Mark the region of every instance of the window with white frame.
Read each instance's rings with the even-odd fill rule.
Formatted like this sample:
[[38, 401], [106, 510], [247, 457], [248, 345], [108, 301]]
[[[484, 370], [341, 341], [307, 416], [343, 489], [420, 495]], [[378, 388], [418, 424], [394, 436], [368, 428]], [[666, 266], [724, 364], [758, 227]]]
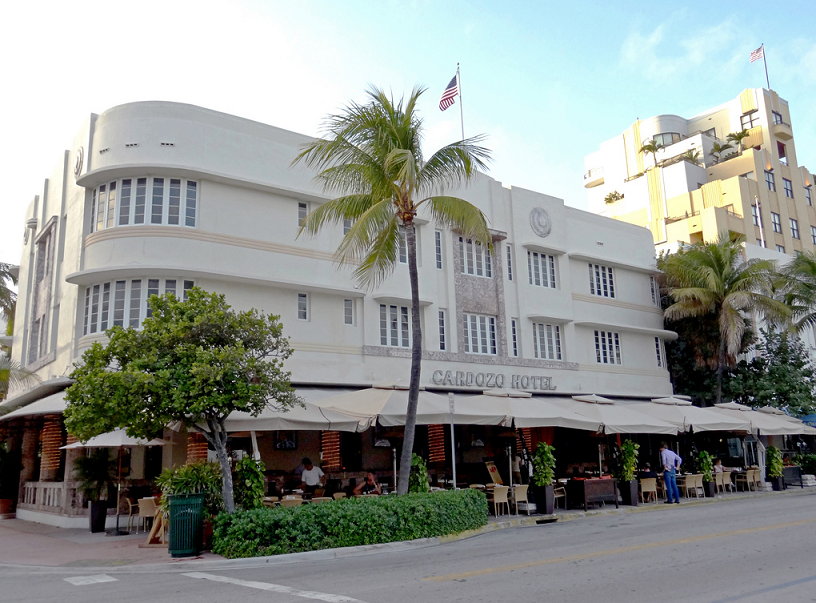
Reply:
[[798, 239], [800, 238], [799, 231], [798, 222], [796, 219], [790, 218], [789, 221], [790, 221], [790, 225], [791, 233], [793, 238]]
[[513, 249], [512, 244], [507, 243], [506, 246], [507, 270], [508, 281], [513, 281]]
[[804, 188], [806, 202], [808, 206], [812, 206], [812, 198], [811, 187], [809, 186]]
[[660, 305], [660, 299], [659, 288], [655, 277], [650, 277], [650, 288], [652, 303], [653, 305], [658, 306]]
[[299, 320], [308, 320], [309, 308], [309, 297], [307, 293], [298, 293], [297, 298], [297, 314]]
[[302, 227], [308, 214], [308, 203], [302, 202], [298, 202], [298, 226]]
[[590, 290], [590, 294], [604, 297], [615, 298], [615, 293], [613, 272], [612, 268], [602, 265], [592, 264], [588, 264], [589, 268]]
[[105, 183], [95, 188], [92, 193], [90, 231], [93, 232], [117, 226], [141, 225], [147, 223], [155, 225], [167, 225], [195, 227], [197, 214], [198, 185], [196, 181], [179, 178], [147, 177], [125, 178]]
[[515, 358], [519, 356], [518, 341], [518, 319], [514, 318], [511, 321], [511, 334], [512, 354]]
[[776, 192], [775, 179], [773, 172], [765, 170], [765, 179], [768, 190]]
[[442, 240], [442, 232], [436, 229], [435, 233], [435, 260], [437, 269], [441, 270], [443, 269]]
[[657, 365], [660, 368], [667, 368], [666, 361], [666, 357], [664, 343], [659, 337], [655, 337], [655, 346]]
[[785, 253], [785, 247], [782, 245], [777, 244], [776, 246], [776, 250], [781, 253]]
[[459, 237], [460, 264], [461, 272], [465, 274], [488, 278], [492, 278], [492, 261], [489, 249], [482, 245], [481, 243]]
[[783, 187], [786, 198], [794, 198], [793, 189], [793, 185], [791, 180], [783, 178]]
[[464, 345], [465, 352], [473, 354], [493, 355], [497, 355], [496, 334], [496, 320], [494, 316], [489, 316], [473, 314], [463, 314], [463, 321]]
[[556, 282], [555, 263], [554, 256], [527, 250], [529, 284], [551, 288], [556, 288]]
[[560, 325], [533, 323], [533, 342], [535, 357], [540, 359], [557, 360], [562, 360], [560, 329]]
[[780, 214], [775, 212], [771, 212], [773, 232], [778, 233], [782, 233], [781, 221]]
[[439, 349], [444, 352], [447, 348], [446, 310], [440, 309], [438, 312], [439, 345]]
[[344, 299], [344, 325], [354, 325], [354, 300], [350, 299]]
[[816, 226], [810, 226], [810, 229], [812, 241], [813, 244], [816, 245]]
[[741, 125], [743, 130], [747, 130], [756, 126], [759, 125], [759, 111], [754, 111], [749, 113], [743, 114], [741, 117]]
[[380, 304], [380, 335], [381, 345], [392, 347], [410, 347], [410, 309], [405, 306], [401, 306]]
[[758, 226], [760, 225], [759, 220], [759, 214], [758, 209], [756, 205], [751, 205], [751, 209], [752, 221], [754, 226]]
[[596, 363], [622, 365], [621, 353], [620, 338], [619, 333], [595, 330], [594, 332], [596, 355]]
[[781, 124], [783, 123], [783, 119], [780, 113], [775, 111], [772, 111], [773, 126], [774, 125]]
[[102, 333], [115, 326], [139, 328], [144, 320], [153, 314], [148, 304], [152, 295], [160, 296], [170, 293], [177, 296], [180, 288], [182, 293], [182, 300], [186, 302], [188, 291], [196, 285], [193, 280], [178, 278], [133, 278], [112, 281], [88, 286], [85, 290], [84, 305], [83, 335]]
[[400, 225], [398, 226], [399, 236], [399, 263], [404, 264], [408, 263], [407, 236], [404, 226]]

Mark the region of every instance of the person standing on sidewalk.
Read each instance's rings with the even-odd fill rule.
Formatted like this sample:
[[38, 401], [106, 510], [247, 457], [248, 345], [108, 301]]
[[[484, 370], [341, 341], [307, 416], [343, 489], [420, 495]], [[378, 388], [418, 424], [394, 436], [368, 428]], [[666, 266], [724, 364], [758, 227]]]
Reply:
[[674, 503], [679, 505], [679, 490], [677, 485], [676, 474], [682, 463], [682, 459], [669, 448], [667, 442], [662, 442], [660, 449], [660, 453], [661, 463], [663, 467], [664, 480], [667, 499], [666, 504]]

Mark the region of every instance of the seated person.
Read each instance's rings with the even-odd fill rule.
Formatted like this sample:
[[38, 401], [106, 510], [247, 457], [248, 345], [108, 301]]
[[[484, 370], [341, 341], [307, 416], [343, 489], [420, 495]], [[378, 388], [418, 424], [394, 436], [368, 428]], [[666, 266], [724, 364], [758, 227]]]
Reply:
[[301, 460], [304, 467], [302, 474], [302, 482], [300, 487], [303, 491], [305, 493], [313, 494], [318, 487], [325, 485], [326, 477], [323, 471], [318, 467], [313, 466], [312, 461], [306, 457]]
[[657, 473], [652, 470], [649, 462], [644, 464], [644, 468], [640, 473], [639, 477], [642, 479], [657, 478]]
[[713, 466], [713, 472], [714, 474], [719, 473], [723, 473], [724, 471], [724, 467], [723, 467], [721, 459], [716, 459]]
[[368, 471], [364, 480], [357, 484], [353, 491], [354, 495], [376, 494], [381, 495], [382, 493], [382, 489], [374, 474]]

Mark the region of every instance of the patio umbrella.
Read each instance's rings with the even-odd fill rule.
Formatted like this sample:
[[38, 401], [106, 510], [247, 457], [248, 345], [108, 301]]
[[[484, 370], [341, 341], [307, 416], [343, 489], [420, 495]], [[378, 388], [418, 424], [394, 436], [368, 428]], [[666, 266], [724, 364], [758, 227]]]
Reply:
[[650, 402], [632, 404], [626, 407], [674, 425], [680, 432], [688, 432], [692, 430], [697, 433], [709, 431], [750, 431], [751, 425], [749, 420], [738, 416], [731, 417], [692, 405], [690, 401], [673, 397], [654, 399]]
[[736, 416], [742, 419], [748, 419], [751, 423], [751, 431], [763, 435], [794, 435], [802, 432], [802, 428], [798, 427], [792, 423], [784, 419], [768, 413], [755, 411], [747, 406], [731, 402], [728, 403], [716, 404], [711, 410], [714, 412], [723, 413], [729, 416]]
[[613, 400], [593, 394], [574, 396], [570, 399], [556, 399], [554, 402], [570, 410], [599, 424], [604, 434], [625, 433], [643, 433], [677, 435], [677, 427], [669, 423], [629, 409], [626, 405], [615, 404]]
[[324, 430], [353, 432], [364, 431], [370, 427], [371, 419], [367, 417], [351, 416], [345, 413], [320, 407], [313, 403], [305, 402], [303, 407], [295, 406], [285, 411], [281, 411], [270, 408], [264, 409], [258, 417], [245, 412], [232, 412], [225, 421], [226, 432], [249, 431], [309, 430]]
[[85, 442], [78, 442], [61, 447], [67, 450], [81, 448], [116, 448], [118, 451], [118, 469], [117, 482], [116, 529], [110, 534], [116, 536], [129, 534], [120, 530], [119, 525], [120, 514], [119, 505], [121, 492], [122, 470], [122, 458], [121, 449], [125, 448], [157, 446], [163, 446], [166, 442], [160, 439], [155, 439], [149, 440], [128, 436], [124, 429], [118, 428], [110, 432], [91, 438]]
[[799, 431], [795, 432], [798, 434], [811, 435], [816, 435], [816, 429], [804, 423], [802, 419], [794, 418], [783, 411], [777, 408], [769, 406], [758, 408], [758, 412], [769, 414], [789, 422], [795, 426]]
[[[383, 384], [366, 389], [328, 397], [315, 401], [315, 404], [325, 410], [329, 410], [351, 417], [364, 420], [376, 418], [381, 426], [388, 427], [405, 425], [408, 399], [408, 386]], [[421, 425], [444, 424], [450, 422], [450, 411], [447, 396], [420, 390], [417, 411], [416, 423]]]

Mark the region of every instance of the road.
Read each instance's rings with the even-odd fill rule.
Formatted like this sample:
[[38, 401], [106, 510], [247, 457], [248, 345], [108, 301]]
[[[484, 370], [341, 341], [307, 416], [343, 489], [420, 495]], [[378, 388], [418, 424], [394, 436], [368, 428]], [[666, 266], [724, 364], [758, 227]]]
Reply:
[[95, 570], [83, 568], [0, 569], [0, 601], [110, 603], [163, 602], [198, 603], [221, 601], [300, 603], [315, 600], [342, 603], [364, 603], [540, 601], [576, 602], [693, 601], [712, 603], [774, 601], [816, 601], [816, 490], [775, 496], [765, 496], [714, 504], [655, 506], [640, 512], [602, 515], [545, 525], [507, 529], [452, 543], [400, 551], [382, 551], [361, 556], [273, 565], [250, 560], [231, 568], [130, 567]]

